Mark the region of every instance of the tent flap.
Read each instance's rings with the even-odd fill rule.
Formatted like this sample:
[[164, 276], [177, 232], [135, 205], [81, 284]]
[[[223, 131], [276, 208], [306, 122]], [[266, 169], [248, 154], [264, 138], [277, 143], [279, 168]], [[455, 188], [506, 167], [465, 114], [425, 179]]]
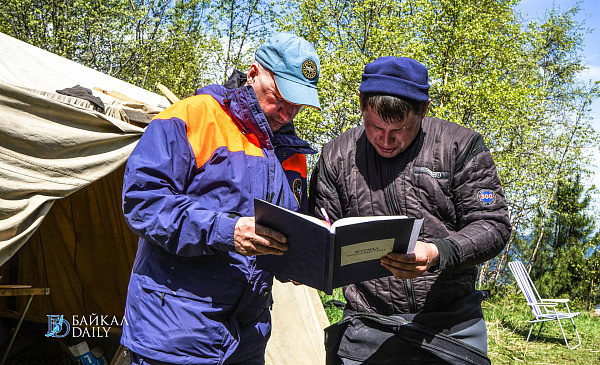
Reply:
[[109, 174], [125, 162], [142, 134], [143, 129], [87, 109], [65, 103], [0, 82], [0, 160], [0, 247], [0, 265], [7, 261], [25, 242], [37, 228], [55, 200], [62, 198]]

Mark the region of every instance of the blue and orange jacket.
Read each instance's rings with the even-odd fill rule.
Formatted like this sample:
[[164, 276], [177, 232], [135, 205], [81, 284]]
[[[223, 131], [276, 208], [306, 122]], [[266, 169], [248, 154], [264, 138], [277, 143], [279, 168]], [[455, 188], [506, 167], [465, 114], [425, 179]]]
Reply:
[[[129, 287], [122, 343], [133, 351], [151, 359], [173, 363], [222, 364], [225, 360], [242, 361], [263, 353], [270, 331], [270, 315], [272, 274], [255, 268], [255, 258], [241, 255], [235, 251], [233, 236], [235, 225], [240, 216], [254, 216], [253, 199], [257, 197], [296, 211], [305, 204], [306, 164], [303, 153], [313, 151], [293, 134], [280, 133], [274, 137], [250, 86], [229, 90], [221, 86], [211, 85], [200, 90], [196, 95], [174, 104], [156, 116], [150, 124], [129, 158], [124, 178], [123, 208], [127, 223], [140, 238]], [[293, 188], [304, 189], [295, 195]], [[296, 177], [300, 179], [301, 187], [297, 187]]]

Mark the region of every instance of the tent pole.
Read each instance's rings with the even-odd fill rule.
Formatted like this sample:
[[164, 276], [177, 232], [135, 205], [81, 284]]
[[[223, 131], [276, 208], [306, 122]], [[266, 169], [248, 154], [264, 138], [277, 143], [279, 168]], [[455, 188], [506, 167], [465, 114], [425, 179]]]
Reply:
[[24, 318], [27, 311], [33, 298], [33, 294], [31, 295], [30, 295], [26, 305], [20, 317], [16, 327], [13, 333], [9, 342], [5, 353], [0, 361], [0, 365], [4, 365], [5, 361], [7, 358], [13, 343], [19, 330]]

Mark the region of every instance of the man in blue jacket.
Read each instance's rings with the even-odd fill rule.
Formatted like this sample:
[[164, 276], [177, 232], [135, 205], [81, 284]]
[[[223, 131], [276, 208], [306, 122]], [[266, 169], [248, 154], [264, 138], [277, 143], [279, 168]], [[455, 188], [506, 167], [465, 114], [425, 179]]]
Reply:
[[[306, 186], [306, 164], [304, 154], [313, 151], [294, 134], [285, 133], [276, 138], [273, 133], [292, 121], [302, 105], [320, 108], [316, 87], [319, 74], [319, 59], [313, 47], [303, 39], [289, 34], [279, 34], [268, 39], [256, 52], [255, 59], [248, 72], [246, 86], [230, 90], [216, 84], [197, 90], [196, 95], [176, 103], [156, 116], [149, 125], [129, 159], [124, 179], [123, 210], [129, 226], [140, 238], [128, 291], [126, 314], [121, 342], [132, 351], [132, 363], [140, 364], [264, 364], [264, 354], [271, 327], [269, 307], [272, 303], [271, 290], [273, 275], [255, 267], [255, 254], [283, 254], [286, 248], [284, 235], [254, 223], [253, 198], [260, 198], [293, 210], [305, 204], [306, 198], [299, 186]], [[274, 147], [284, 145], [283, 152], [276, 153]]]

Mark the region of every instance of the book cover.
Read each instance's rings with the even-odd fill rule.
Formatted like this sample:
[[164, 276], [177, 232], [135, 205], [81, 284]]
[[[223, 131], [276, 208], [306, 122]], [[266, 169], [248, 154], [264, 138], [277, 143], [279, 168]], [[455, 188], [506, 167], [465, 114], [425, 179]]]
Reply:
[[256, 223], [277, 230], [287, 237], [288, 250], [282, 255], [261, 255], [256, 257], [257, 265], [260, 269], [271, 272], [281, 279], [293, 280], [330, 294], [334, 288], [362, 281], [374, 279], [391, 275], [390, 271], [381, 266], [379, 259], [389, 252], [411, 253], [413, 249], [423, 220], [401, 216], [349, 217], [335, 221], [331, 228], [325, 223], [316, 218], [291, 211], [259, 199], [254, 199]]

